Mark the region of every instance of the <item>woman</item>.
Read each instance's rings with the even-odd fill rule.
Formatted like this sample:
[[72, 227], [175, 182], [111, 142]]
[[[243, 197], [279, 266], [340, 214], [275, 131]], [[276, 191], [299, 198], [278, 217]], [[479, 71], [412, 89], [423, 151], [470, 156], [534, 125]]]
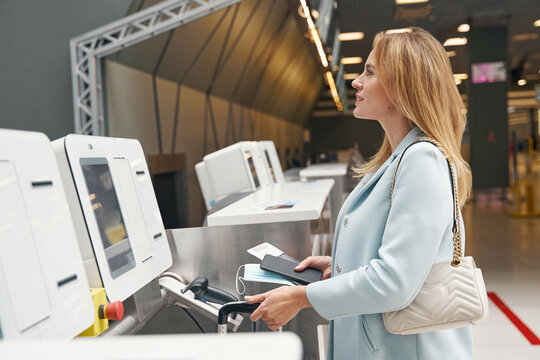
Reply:
[[415, 144], [407, 150], [398, 168], [391, 204], [390, 193], [392, 180], [400, 154], [418, 138], [427, 136], [437, 141], [457, 170], [459, 201], [462, 207], [471, 189], [470, 169], [459, 153], [465, 122], [462, 112], [463, 104], [455, 84], [449, 60], [442, 45], [423, 29], [412, 27], [398, 33], [380, 33], [375, 37], [373, 49], [366, 61], [364, 72], [352, 83], [357, 92], [354, 113], [356, 118], [376, 119], [385, 131], [383, 144], [373, 159], [359, 171], [365, 177], [344, 202], [338, 218], [332, 257], [308, 257], [297, 266], [298, 271], [310, 266], [323, 270], [323, 280], [306, 286], [283, 287], [245, 299], [251, 302], [263, 302], [251, 316], [251, 320], [263, 319], [272, 330], [284, 325], [303, 308], [312, 306], [322, 316], [330, 320], [329, 358], [340, 359], [473, 359], [472, 335], [469, 327], [412, 335], [392, 335], [385, 329], [381, 314], [406, 307], [416, 296], [432, 265], [452, 258], [452, 234], [453, 202], [451, 180], [446, 160], [440, 149], [427, 142]]

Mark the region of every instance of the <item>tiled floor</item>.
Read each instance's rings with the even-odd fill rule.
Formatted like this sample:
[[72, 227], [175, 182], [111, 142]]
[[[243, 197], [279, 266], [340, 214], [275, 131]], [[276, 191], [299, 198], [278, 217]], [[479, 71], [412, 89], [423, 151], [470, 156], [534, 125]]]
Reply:
[[[495, 292], [510, 309], [536, 336], [540, 338], [540, 217], [532, 218], [516, 218], [509, 216], [512, 206], [500, 194], [476, 192], [474, 203], [465, 207], [464, 214], [466, 225], [466, 254], [473, 255], [478, 266], [482, 269], [488, 291]], [[473, 328], [475, 344], [476, 359], [482, 360], [509, 359], [540, 359], [540, 345], [532, 345], [529, 341], [497, 306], [490, 300], [490, 316], [483, 322]]]

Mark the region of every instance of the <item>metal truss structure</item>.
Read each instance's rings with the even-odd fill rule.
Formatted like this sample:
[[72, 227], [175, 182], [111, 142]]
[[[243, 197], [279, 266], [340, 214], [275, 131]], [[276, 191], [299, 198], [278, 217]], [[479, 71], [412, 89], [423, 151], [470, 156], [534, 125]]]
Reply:
[[242, 0], [168, 0], [74, 38], [70, 42], [70, 48], [74, 110], [75, 133], [91, 135], [105, 135], [104, 108], [102, 67], [102, 58], [115, 52], [153, 37], [172, 29], [210, 14], [241, 1]]

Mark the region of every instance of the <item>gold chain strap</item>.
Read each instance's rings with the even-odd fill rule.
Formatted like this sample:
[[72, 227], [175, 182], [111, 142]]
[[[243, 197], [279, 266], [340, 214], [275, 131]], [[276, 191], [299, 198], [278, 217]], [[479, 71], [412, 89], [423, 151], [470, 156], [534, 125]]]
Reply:
[[[453, 165], [448, 160], [442, 147], [434, 140], [427, 138], [421, 138], [414, 143], [421, 142], [428, 142], [436, 146], [444, 155], [450, 169], [452, 181], [453, 189], [454, 215], [455, 227], [453, 227], [453, 258], [451, 264], [452, 266], [457, 267], [462, 264], [462, 257], [463, 255], [461, 239], [461, 228], [459, 216], [459, 202], [457, 196], [458, 196], [457, 179]], [[391, 188], [390, 207], [392, 204], [393, 193], [397, 171], [406, 149], [405, 148], [399, 160], [393, 175]]]

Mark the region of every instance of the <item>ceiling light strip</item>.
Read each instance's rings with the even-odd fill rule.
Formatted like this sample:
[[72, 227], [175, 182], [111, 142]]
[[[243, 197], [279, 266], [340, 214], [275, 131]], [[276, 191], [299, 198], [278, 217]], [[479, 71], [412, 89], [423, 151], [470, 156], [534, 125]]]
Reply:
[[336, 85], [331, 72], [327, 71], [325, 74], [326, 79], [327, 79], [330, 90], [335, 103], [338, 110], [340, 111], [344, 110], [340, 99], [339, 96]]
[[323, 67], [328, 67], [328, 61], [326, 55], [324, 51], [320, 37], [313, 21], [311, 17], [311, 14], [305, 0], [300, 0], [304, 13], [306, 16], [306, 20], [311, 34], [314, 41], [322, 63]]

